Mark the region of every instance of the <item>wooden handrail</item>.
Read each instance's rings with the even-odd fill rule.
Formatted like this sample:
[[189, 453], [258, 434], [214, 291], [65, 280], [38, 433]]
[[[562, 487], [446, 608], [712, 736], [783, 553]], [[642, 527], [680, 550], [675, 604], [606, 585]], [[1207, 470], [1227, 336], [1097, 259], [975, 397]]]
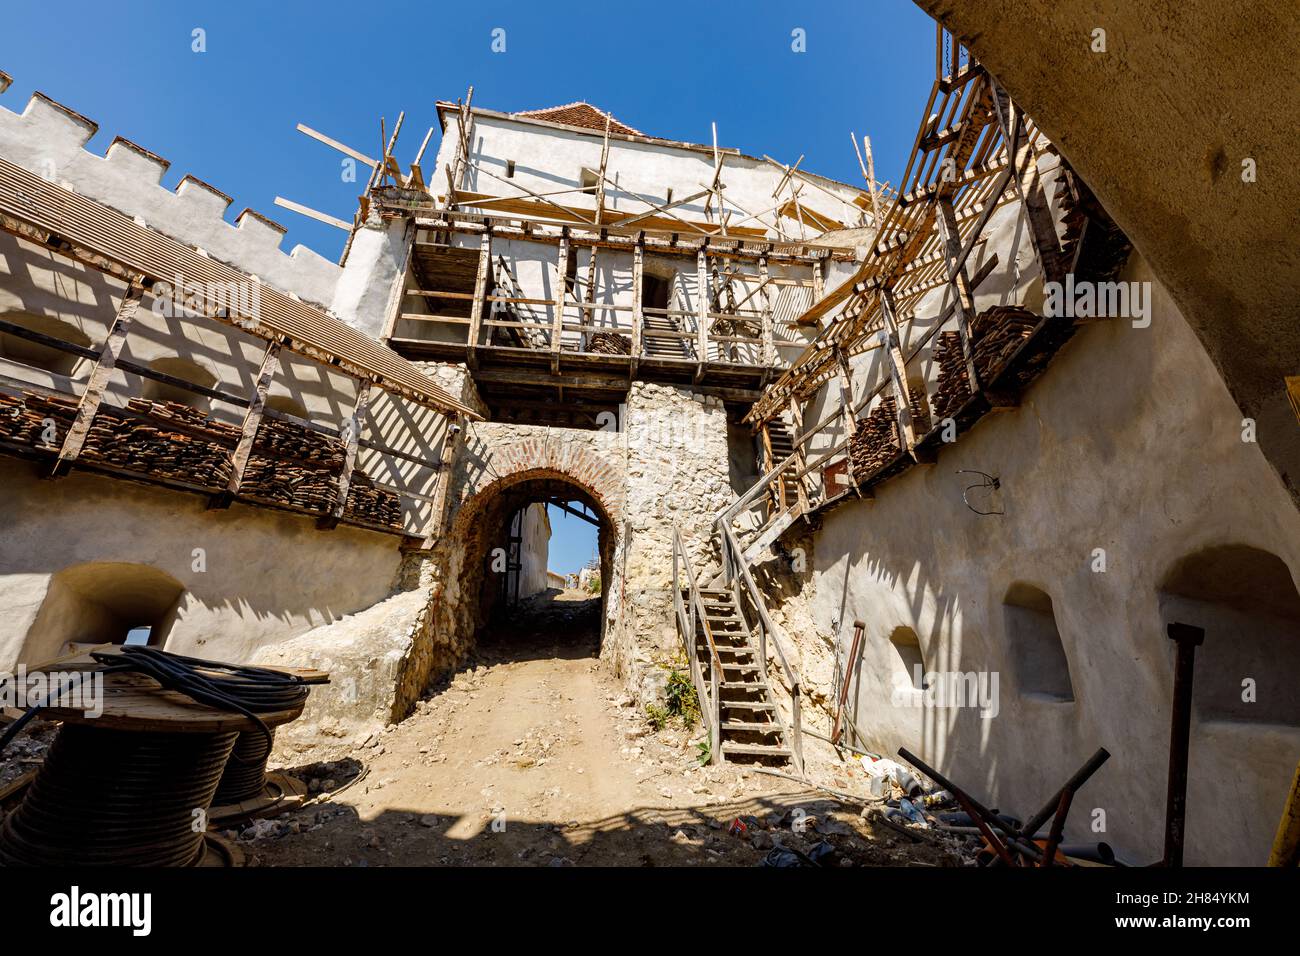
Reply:
[[[692, 678], [700, 704], [701, 717], [709, 734], [711, 762], [718, 763], [721, 759], [721, 705], [719, 684], [724, 678], [721, 660], [715, 644], [698, 584], [678, 528], [673, 526], [673, 573], [672, 588], [679, 633], [686, 647]], [[710, 653], [710, 679], [706, 686], [695, 646], [697, 623], [703, 630]], [[689, 615], [681, 595], [681, 570], [685, 573], [690, 602]]]
[[743, 616], [745, 607], [739, 598], [740, 591], [744, 593], [759, 619], [760, 657], [766, 663], [766, 636], [771, 634], [777, 658], [791, 689], [792, 707], [792, 727], [787, 727], [778, 710], [773, 713], [786, 732], [798, 772], [803, 773], [801, 703], [801, 678], [789, 660], [784, 646], [784, 632], [771, 620], [762, 596], [745, 561], [739, 542], [729, 524], [719, 522], [718, 527], [722, 544], [723, 579], [737, 597], [737, 611]]

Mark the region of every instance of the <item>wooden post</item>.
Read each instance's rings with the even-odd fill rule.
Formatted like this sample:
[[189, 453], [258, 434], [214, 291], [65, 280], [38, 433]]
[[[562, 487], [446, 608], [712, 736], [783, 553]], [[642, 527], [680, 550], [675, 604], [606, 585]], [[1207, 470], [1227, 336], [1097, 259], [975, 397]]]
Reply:
[[890, 371], [896, 403], [896, 414], [903, 451], [914, 457], [916, 444], [915, 425], [911, 412], [910, 390], [906, 376], [906, 362], [901, 349], [895, 302], [891, 289], [881, 288], [880, 293], [881, 312], [884, 326], [880, 333], [880, 339], [888, 354]]
[[697, 311], [698, 319], [697, 344], [698, 378], [702, 373], [704, 365], [708, 360], [708, 336], [710, 283], [709, 282], [706, 240], [697, 253]]
[[634, 374], [642, 351], [642, 341], [644, 317], [643, 312], [644, 262], [644, 234], [639, 232], [633, 253], [633, 268], [631, 354], [630, 374]]
[[760, 282], [763, 299], [763, 309], [761, 318], [762, 352], [762, 363], [767, 366], [773, 366], [777, 364], [777, 359], [774, 336], [772, 297], [768, 290], [770, 279], [768, 260], [766, 255], [759, 258], [759, 268]]
[[[972, 395], [978, 395], [981, 389], [974, 359], [974, 345], [971, 335], [970, 324], [976, 314], [972, 290], [964, 263], [960, 268], [951, 272], [949, 280], [954, 294], [954, 313], [957, 319], [970, 391]], [[962, 252], [962, 246], [954, 209], [950, 197], [943, 196], [935, 200], [937, 225], [945, 245], [946, 256], [950, 272], [952, 264], [957, 262]]]
[[852, 371], [847, 357], [837, 344], [834, 348], [834, 353], [839, 369], [839, 376], [841, 388], [840, 408], [846, 439], [850, 444], [845, 448], [848, 465], [846, 472], [851, 488], [858, 497], [862, 495], [856, 476], [851, 453], [851, 440], [856, 431], [857, 423], [852, 385]]
[[[1065, 266], [1062, 252], [1048, 201], [1042, 185], [1032, 144], [1023, 123], [1023, 117], [1009, 97], [994, 83], [991, 88], [995, 114], [1006, 142], [1009, 159], [1013, 169], [1013, 180], [1026, 211], [1031, 242], [1038, 258], [1045, 282], [1064, 281]], [[997, 196], [991, 196], [989, 202], [996, 205]]]
[[430, 521], [422, 548], [428, 550], [444, 533], [450, 494], [450, 488], [455, 461], [460, 447], [464, 440], [463, 430], [464, 424], [458, 415], [451, 415], [446, 418], [447, 426], [443, 441], [440, 458], [438, 482], [431, 511]]
[[812, 271], [813, 303], [820, 301], [824, 295], [824, 282], [823, 267], [826, 259], [822, 258], [813, 264]]
[[559, 245], [557, 265], [556, 293], [554, 307], [552, 338], [552, 372], [558, 374], [563, 326], [564, 304], [567, 286], [568, 259], [570, 254], [570, 247], [567, 226], [562, 231]]
[[796, 483], [798, 502], [801, 514], [807, 514], [809, 509], [808, 498], [805, 485], [808, 476], [802, 473], [807, 468], [806, 457], [801, 439], [804, 430], [803, 415], [797, 399], [791, 394], [788, 405], [791, 417], [792, 443], [797, 469], [801, 473]]
[[66, 473], [79, 455], [94, 417], [101, 403], [105, 389], [122, 351], [134, 317], [143, 296], [143, 287], [139, 280], [133, 280], [129, 285], [120, 304], [101, 351], [80, 399], [76, 417], [65, 437], [51, 475], [55, 477]]
[[223, 509], [229, 507], [238, 491], [244, 475], [262, 417], [271, 382], [279, 367], [279, 355], [282, 345], [277, 341], [271, 341], [266, 348], [249, 406], [246, 411], [239, 440], [231, 458], [231, 474], [225, 490], [212, 497], [208, 504], [209, 509]]
[[467, 361], [471, 368], [477, 365], [477, 348], [479, 344], [487, 284], [487, 277], [490, 269], [491, 253], [491, 230], [486, 228], [481, 237], [480, 251], [475, 282], [467, 340]]
[[358, 384], [353, 413], [344, 426], [343, 435], [345, 454], [344, 463], [339, 477], [337, 498], [329, 515], [323, 516], [317, 521], [317, 527], [324, 530], [335, 528], [345, 511], [358, 451], [359, 439], [364, 426], [369, 404], [372, 384], [369, 380], [360, 380]]
[[[590, 249], [590, 255], [586, 286], [583, 297], [585, 304], [594, 305], [598, 246], [593, 243]], [[593, 308], [579, 310], [580, 318], [579, 325], [595, 326], [597, 324], [595, 320], [596, 310]], [[589, 344], [589, 333], [585, 332], [580, 333], [583, 345], [582, 351], [586, 351]]]

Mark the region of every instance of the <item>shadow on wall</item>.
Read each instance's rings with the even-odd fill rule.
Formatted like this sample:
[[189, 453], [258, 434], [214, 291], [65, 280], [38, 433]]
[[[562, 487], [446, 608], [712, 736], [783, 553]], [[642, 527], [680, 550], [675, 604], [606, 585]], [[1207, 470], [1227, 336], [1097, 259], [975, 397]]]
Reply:
[[124, 643], [130, 632], [148, 628], [148, 644], [162, 646], [175, 617], [184, 588], [179, 581], [153, 567], [127, 563], [91, 562], [67, 568], [51, 576], [48, 590], [24, 643], [21, 660], [28, 665], [48, 661], [64, 654], [69, 643], [91, 644]]

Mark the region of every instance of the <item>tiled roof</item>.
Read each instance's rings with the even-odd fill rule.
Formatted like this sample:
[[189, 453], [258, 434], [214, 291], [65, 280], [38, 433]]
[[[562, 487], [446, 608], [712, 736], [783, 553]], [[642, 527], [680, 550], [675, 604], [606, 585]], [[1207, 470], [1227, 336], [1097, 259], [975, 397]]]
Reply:
[[622, 123], [585, 101], [578, 102], [542, 109], [517, 112], [513, 115], [604, 132], [608, 118], [610, 131], [626, 135], [647, 135], [636, 129]]

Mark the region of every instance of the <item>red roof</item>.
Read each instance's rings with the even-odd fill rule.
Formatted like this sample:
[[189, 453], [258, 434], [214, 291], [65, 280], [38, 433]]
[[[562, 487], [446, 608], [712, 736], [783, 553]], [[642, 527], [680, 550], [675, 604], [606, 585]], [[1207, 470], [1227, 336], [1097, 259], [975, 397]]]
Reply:
[[622, 123], [585, 101], [580, 101], [564, 105], [541, 109], [515, 112], [513, 115], [604, 132], [608, 119], [610, 132], [628, 135], [646, 135], [635, 129]]

